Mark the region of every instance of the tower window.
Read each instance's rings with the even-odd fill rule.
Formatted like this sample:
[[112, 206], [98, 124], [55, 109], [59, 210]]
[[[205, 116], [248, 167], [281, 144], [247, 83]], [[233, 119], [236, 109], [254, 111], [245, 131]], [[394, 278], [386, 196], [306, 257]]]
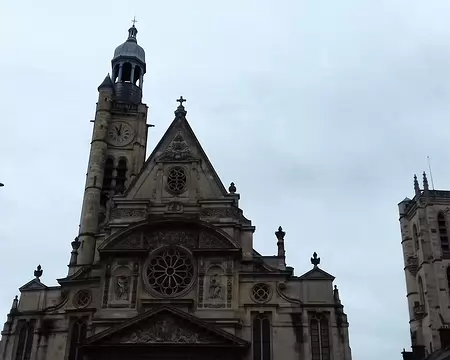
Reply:
[[446, 220], [444, 215], [441, 211], [438, 215], [438, 226], [441, 245], [441, 247], [443, 255], [450, 255], [450, 248], [447, 229]]
[[253, 321], [253, 360], [271, 360], [271, 327], [269, 318], [265, 315], [257, 315]]
[[15, 360], [29, 360], [31, 356], [33, 341], [35, 322], [34, 318], [33, 320], [27, 321], [21, 321], [18, 326], [20, 328], [19, 333], [19, 338], [16, 353]]
[[422, 279], [419, 275], [418, 281], [419, 293], [419, 297], [420, 303], [421, 305], [425, 305], [425, 299], [423, 283]]
[[130, 82], [131, 82], [131, 77], [132, 67], [131, 63], [130, 63], [127, 62], [122, 65], [122, 74], [121, 81]]
[[312, 360], [330, 360], [330, 346], [329, 331], [328, 320], [325, 316], [319, 315], [315, 315], [310, 319], [311, 342], [311, 348]]
[[112, 187], [113, 174], [114, 166], [114, 161], [112, 158], [108, 158], [106, 161], [105, 165], [103, 183], [103, 191], [106, 192], [110, 191]]
[[137, 85], [139, 85], [138, 82], [140, 80], [141, 72], [141, 68], [138, 66], [135, 67], [133, 83]]
[[83, 343], [86, 337], [87, 329], [86, 321], [83, 319], [78, 319], [73, 323], [72, 328], [68, 360], [79, 360], [78, 349], [79, 345]]
[[116, 186], [117, 192], [122, 193], [124, 192], [125, 188], [126, 179], [127, 171], [127, 163], [126, 159], [120, 159], [118, 163], [116, 181]]
[[414, 223], [413, 228], [413, 235], [415, 251], [418, 251], [419, 249], [419, 237], [417, 227]]

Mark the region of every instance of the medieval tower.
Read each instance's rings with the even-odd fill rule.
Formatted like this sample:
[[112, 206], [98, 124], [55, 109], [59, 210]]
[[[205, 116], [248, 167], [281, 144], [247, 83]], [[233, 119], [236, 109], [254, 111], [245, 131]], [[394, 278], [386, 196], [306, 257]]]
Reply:
[[[261, 255], [254, 247], [255, 227], [239, 206], [240, 197], [234, 184], [226, 188], [215, 171], [186, 118], [185, 99], [180, 97], [173, 122], [147, 158], [147, 106], [141, 101], [146, 71], [145, 51], [137, 43], [137, 29], [133, 24], [125, 42], [115, 49], [110, 72], [98, 88], [98, 95], [78, 237], [73, 241], [67, 276], [60, 278], [57, 286], [48, 286], [41, 280], [45, 266], [38, 266], [32, 279], [20, 288], [20, 297], [15, 297], [2, 332], [0, 360], [174, 359], [275, 360], [351, 360], [347, 318], [332, 276], [320, 267], [320, 259], [316, 253], [310, 258], [310, 269], [300, 276], [294, 275], [294, 269], [286, 265], [285, 243], [289, 238], [281, 227], [274, 229], [274, 255]], [[422, 278], [430, 308], [443, 297], [429, 275]], [[408, 221], [415, 222], [424, 245], [424, 227], [430, 219], [426, 209], [415, 204], [414, 211], [419, 212]], [[421, 246], [427, 260], [434, 248]], [[414, 295], [412, 308], [426, 300]], [[420, 341], [438, 341], [424, 332]], [[410, 243], [407, 256], [417, 256]], [[427, 261], [429, 269], [439, 266]], [[434, 241], [443, 243], [436, 232]]]
[[427, 176], [424, 171], [423, 176], [423, 186], [419, 185], [418, 179], [414, 175], [414, 189], [415, 195], [412, 200], [408, 198], [399, 203], [400, 222], [403, 248], [407, 295], [409, 310], [412, 352], [403, 352], [404, 359], [423, 359], [430, 354], [447, 347], [450, 343], [450, 245], [449, 240], [450, 210], [450, 191], [434, 190], [429, 188]]

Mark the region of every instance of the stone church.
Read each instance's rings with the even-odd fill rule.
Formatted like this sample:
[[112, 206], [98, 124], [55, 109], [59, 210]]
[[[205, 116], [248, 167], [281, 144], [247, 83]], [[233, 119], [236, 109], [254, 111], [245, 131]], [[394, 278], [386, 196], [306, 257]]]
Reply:
[[59, 286], [47, 286], [40, 280], [45, 269], [38, 265], [33, 278], [20, 288], [20, 297], [15, 297], [2, 332], [0, 355], [1, 360], [48, 360], [149, 359], [198, 360], [202, 359], [247, 360], [351, 360], [347, 318], [332, 276], [320, 267], [320, 259], [316, 253], [312, 254], [310, 270], [298, 277], [285, 261], [285, 233], [280, 226], [273, 234], [275, 255], [265, 256], [255, 250], [253, 240], [255, 228], [239, 206], [239, 195], [233, 182], [226, 188], [215, 171], [186, 118], [185, 100], [180, 96], [173, 121], [147, 159], [146, 152], [148, 132], [147, 107], [142, 101], [143, 80], [146, 73], [145, 52], [137, 43], [137, 28], [133, 25], [125, 42], [116, 48], [112, 61], [112, 69], [98, 88], [98, 97], [78, 236], [71, 243], [72, 249], [67, 276], [57, 280]]
[[407, 298], [409, 309], [410, 326], [412, 351], [403, 351], [403, 360], [450, 360], [450, 236], [450, 191], [430, 189], [426, 173], [424, 171], [422, 188], [416, 176], [414, 176], [414, 187], [415, 195], [413, 199], [405, 198], [399, 205], [399, 209], [406, 282]]

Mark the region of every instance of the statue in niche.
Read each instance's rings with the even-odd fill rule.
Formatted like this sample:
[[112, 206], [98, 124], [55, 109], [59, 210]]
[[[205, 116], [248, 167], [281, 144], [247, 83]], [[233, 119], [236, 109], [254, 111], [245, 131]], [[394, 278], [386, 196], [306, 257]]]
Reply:
[[214, 299], [223, 299], [222, 294], [222, 285], [218, 274], [216, 272], [215, 274], [211, 276], [209, 287], [209, 298]]
[[117, 276], [116, 279], [116, 285], [115, 290], [116, 300], [124, 300], [128, 301], [129, 299], [129, 277], [125, 276]]

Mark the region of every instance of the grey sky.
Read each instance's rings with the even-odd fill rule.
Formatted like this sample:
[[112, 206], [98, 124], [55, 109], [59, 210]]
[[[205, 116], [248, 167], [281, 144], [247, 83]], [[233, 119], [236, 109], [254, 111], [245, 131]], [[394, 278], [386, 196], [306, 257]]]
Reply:
[[71, 242], [77, 233], [87, 162], [98, 86], [109, 71], [113, 49], [125, 40], [132, 16], [137, 16], [138, 41], [146, 50], [148, 70], [144, 82], [144, 100], [150, 106], [148, 122], [157, 125], [150, 130], [148, 154], [172, 120], [176, 97], [186, 96], [189, 121], [224, 183], [236, 182], [244, 214], [256, 224], [255, 245], [258, 251], [273, 255], [276, 251], [275, 229], [281, 224], [286, 231], [287, 259], [298, 275], [310, 269], [309, 258], [314, 250], [320, 254], [323, 269], [335, 275], [350, 323], [350, 338], [354, 360], [400, 359], [401, 348], [410, 346], [401, 246], [396, 203], [413, 194], [412, 175], [426, 168], [426, 155], [431, 156], [436, 188], [450, 189], [450, 153], [446, 145], [450, 136], [450, 3], [446, 0], [376, 0], [192, 1], [74, 1], [4, 1], [0, 6], [0, 50], [1, 160], [0, 181], [7, 185], [0, 189], [0, 271], [2, 278], [0, 313], [5, 315], [18, 288], [32, 278], [35, 266], [40, 262], [44, 270], [43, 283], [53, 285], [66, 274]]

